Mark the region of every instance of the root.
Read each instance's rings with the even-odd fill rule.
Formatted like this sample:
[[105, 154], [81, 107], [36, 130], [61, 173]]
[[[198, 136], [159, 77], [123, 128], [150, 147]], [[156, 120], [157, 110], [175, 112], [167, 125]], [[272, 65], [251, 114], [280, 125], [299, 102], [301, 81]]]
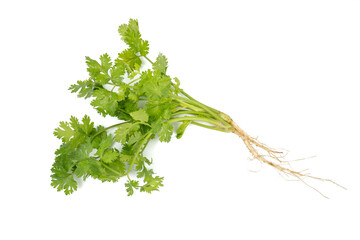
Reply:
[[[229, 117], [227, 120], [233, 128], [233, 132], [241, 138], [249, 151], [252, 155], [253, 159], [257, 159], [260, 163], [264, 163], [276, 169], [281, 175], [286, 177], [292, 180], [300, 181], [320, 194], [327, 199], [328, 197], [312, 186], [308, 184], [305, 180], [307, 178], [323, 181], [329, 182], [338, 186], [346, 190], [346, 188], [329, 179], [322, 178], [313, 176], [303, 172], [306, 170], [300, 171], [291, 170], [290, 161], [284, 160], [286, 153], [273, 149], [260, 142], [255, 138], [254, 138], [249, 135], [244, 131]], [[302, 160], [301, 158], [297, 160]]]

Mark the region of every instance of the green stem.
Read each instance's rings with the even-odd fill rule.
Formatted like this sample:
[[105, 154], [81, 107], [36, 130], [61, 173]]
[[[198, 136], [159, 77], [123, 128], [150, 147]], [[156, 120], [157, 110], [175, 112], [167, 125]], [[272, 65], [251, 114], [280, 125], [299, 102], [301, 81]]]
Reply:
[[109, 91], [108, 97], [110, 97], [111, 93], [112, 93], [116, 86], [114, 85], [110, 92]]
[[213, 130], [224, 132], [227, 132], [225, 133], [231, 132], [229, 128], [229, 130], [225, 130], [221, 128], [213, 126], [211, 126], [203, 124], [196, 122], [191, 122], [191, 124], [206, 128]]
[[225, 125], [228, 125], [228, 122], [223, 119], [220, 114], [221, 112], [211, 108], [195, 100], [190, 99], [178, 96], [174, 96], [174, 98], [183, 103], [186, 104], [194, 106], [197, 108], [199, 108], [213, 116], [216, 119], [221, 122]]
[[196, 121], [205, 122], [213, 125], [225, 130], [229, 128], [231, 126], [227, 126], [217, 120], [207, 118], [203, 117], [192, 117], [188, 116], [186, 117], [181, 117], [173, 118], [169, 120], [168, 119], [168, 123], [176, 122], [189, 121]]
[[174, 116], [186, 114], [196, 115], [203, 116], [209, 118], [211, 118], [211, 115], [207, 114], [209, 113], [196, 111], [186, 110], [180, 110], [176, 111], [171, 115]]
[[142, 141], [138, 149], [133, 157], [133, 158], [128, 170], [127, 169], [126, 175], [128, 175], [131, 170], [132, 169], [136, 159], [138, 156], [141, 150], [147, 141], [149, 140], [153, 133], [151, 132], [150, 131]]
[[152, 65], [155, 63], [153, 62], [146, 56], [144, 56], [145, 59], [149, 61]]
[[186, 108], [201, 112], [205, 112], [204, 111], [203, 109], [190, 104], [182, 100], [181, 100], [175, 96], [174, 98], [182, 107], [186, 107]]
[[124, 122], [112, 125], [106, 128], [92, 136], [91, 141], [97, 136], [102, 133], [110, 129], [121, 125], [127, 123], [131, 122], [129, 121], [125, 121], [127, 122]]
[[141, 152], [140, 150], [140, 154], [142, 154], [150, 140], [151, 139], [147, 139], [145, 143], [144, 142]]
[[120, 177], [125, 176], [123, 174], [106, 165], [105, 163], [101, 162], [104, 167], [109, 170], [116, 174], [120, 175], [118, 176]]
[[192, 100], [197, 103], [201, 105], [206, 107], [207, 108], [208, 108], [217, 113], [220, 113], [220, 111], [206, 105], [198, 101], [192, 97], [183, 90], [180, 91], [180, 92], [189, 99]]
[[140, 78], [136, 78], [138, 79], [135, 79], [128, 83], [128, 85], [129, 85], [139, 80], [140, 80]]
[[131, 179], [128, 173], [126, 174], [129, 181], [131, 181]]

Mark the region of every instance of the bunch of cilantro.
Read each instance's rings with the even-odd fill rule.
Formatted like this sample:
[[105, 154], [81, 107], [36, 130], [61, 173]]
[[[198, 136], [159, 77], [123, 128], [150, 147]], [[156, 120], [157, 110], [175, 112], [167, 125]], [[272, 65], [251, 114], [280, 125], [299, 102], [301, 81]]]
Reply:
[[[130, 19], [128, 23], [120, 26], [118, 31], [122, 39], [129, 47], [118, 54], [118, 58], [112, 61], [107, 53], [101, 55], [99, 61], [86, 57], [87, 70], [90, 78], [70, 86], [69, 90], [84, 98], [92, 98], [91, 105], [103, 116], [111, 116], [120, 120], [118, 124], [107, 127], [94, 125], [89, 116], [85, 116], [80, 120], [72, 115], [69, 122], [60, 122], [60, 126], [54, 130], [54, 135], [63, 141], [60, 148], [55, 151], [56, 157], [51, 170], [52, 186], [59, 191], [64, 190], [65, 194], [70, 194], [77, 190], [78, 183], [77, 179], [85, 180], [89, 177], [103, 181], [117, 182], [120, 177], [126, 177], [127, 181], [125, 185], [128, 195], [133, 195], [134, 189], [149, 193], [156, 191], [163, 185], [163, 177], [156, 176], [154, 172], [150, 167], [152, 162], [142, 154], [147, 145], [152, 139], [157, 138], [162, 142], [169, 142], [174, 132], [174, 123], [182, 123], [176, 130], [176, 137], [180, 139], [188, 125], [193, 124], [216, 130], [227, 132], [231, 131], [231, 126], [220, 116], [219, 112], [198, 102], [183, 91], [177, 78], [171, 78], [166, 72], [168, 64], [167, 58], [161, 53], [157, 56], [156, 61], [151, 61], [147, 56], [149, 52], [149, 43], [141, 37], [137, 20]], [[152, 69], [142, 69], [145, 61], [151, 62]], [[116, 142], [121, 143], [121, 149], [114, 147]], [[136, 172], [136, 180], [130, 177], [132, 172]], [[110, 129], [114, 130], [112, 135]]]
[[[120, 26], [118, 30], [122, 40], [127, 44], [128, 48], [119, 53], [117, 58], [112, 61], [107, 53], [100, 56], [99, 61], [86, 57], [87, 70], [89, 74], [89, 79], [72, 84], [69, 89], [80, 97], [92, 99], [91, 104], [102, 116], [110, 116], [118, 119], [119, 123], [108, 127], [96, 126], [86, 115], [80, 120], [72, 115], [69, 122], [60, 122], [60, 126], [54, 130], [54, 135], [62, 140], [62, 145], [55, 151], [56, 157], [51, 170], [52, 186], [58, 190], [70, 194], [77, 190], [79, 180], [85, 180], [89, 177], [103, 181], [117, 182], [122, 176], [127, 179], [125, 186], [129, 197], [136, 190], [149, 193], [156, 191], [163, 185], [163, 177], [156, 176], [154, 172], [150, 167], [152, 163], [144, 154], [144, 150], [150, 141], [156, 138], [162, 142], [169, 142], [175, 132], [177, 138], [181, 138], [187, 127], [191, 124], [210, 129], [225, 132], [233, 132], [242, 139], [253, 158], [274, 168], [283, 174], [304, 182], [302, 177], [331, 181], [319, 178], [288, 168], [287, 162], [282, 159], [282, 152], [277, 151], [263, 144], [243, 131], [229, 116], [196, 100], [180, 88], [179, 79], [170, 77], [167, 73], [168, 62], [166, 57], [160, 53], [154, 62], [148, 58], [149, 46], [148, 41], [142, 39], [137, 20], [130, 19], [128, 23]], [[145, 69], [144, 62], [150, 63], [151, 69]], [[178, 127], [173, 127], [176, 122]]]

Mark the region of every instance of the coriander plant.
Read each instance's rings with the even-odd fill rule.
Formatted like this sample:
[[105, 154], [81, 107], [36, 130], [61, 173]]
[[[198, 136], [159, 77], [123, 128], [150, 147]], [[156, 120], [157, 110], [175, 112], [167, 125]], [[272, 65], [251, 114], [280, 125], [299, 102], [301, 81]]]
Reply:
[[[154, 61], [148, 58], [149, 48], [149, 42], [142, 39], [137, 20], [130, 19], [128, 23], [120, 26], [118, 30], [122, 40], [127, 44], [128, 48], [119, 53], [117, 58], [112, 61], [107, 53], [101, 55], [99, 61], [86, 57], [87, 70], [89, 74], [89, 78], [71, 85], [69, 89], [80, 97], [92, 99], [91, 104], [102, 116], [109, 116], [119, 119], [119, 123], [105, 127], [100, 125], [96, 126], [86, 114], [80, 121], [72, 115], [68, 122], [60, 122], [60, 126], [54, 130], [54, 135], [62, 140], [62, 145], [55, 151], [56, 157], [51, 170], [52, 186], [58, 190], [70, 194], [77, 190], [78, 179], [85, 180], [89, 177], [103, 181], [109, 181], [116, 182], [122, 177], [128, 178], [125, 186], [129, 197], [136, 190], [149, 193], [156, 191], [163, 185], [163, 177], [157, 176], [150, 167], [152, 163], [144, 154], [144, 150], [150, 141], [156, 138], [162, 142], [169, 142], [174, 132], [177, 138], [181, 138], [189, 125], [194, 125], [212, 130], [235, 134], [240, 137], [251, 154], [253, 158], [274, 168], [283, 174], [304, 182], [303, 177], [331, 181], [327, 179], [317, 178], [299, 171], [292, 170], [283, 158], [283, 153], [268, 147], [246, 133], [225, 113], [199, 102], [181, 88], [179, 79], [167, 75], [168, 60], [161, 52]], [[143, 69], [145, 60], [151, 65], [151, 69]], [[114, 146], [115, 142], [121, 143], [121, 148]], [[175, 129], [175, 122], [180, 125]]]

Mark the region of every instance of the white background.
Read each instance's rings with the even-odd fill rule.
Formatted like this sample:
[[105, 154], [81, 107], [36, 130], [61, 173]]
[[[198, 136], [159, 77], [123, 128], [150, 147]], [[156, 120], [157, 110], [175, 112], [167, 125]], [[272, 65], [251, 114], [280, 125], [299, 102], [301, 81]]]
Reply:
[[[1, 119], [0, 230], [0, 239], [262, 239], [359, 239], [360, 163], [359, 151], [360, 139], [359, 95], [360, 61], [360, 0], [247, 1], [14, 1], [0, 2], [1, 49]], [[127, 198], [123, 180], [118, 183], [103, 183], [89, 179], [70, 197], [50, 187], [50, 169], [54, 159], [54, 152], [61, 142], [51, 134], [60, 121], [68, 120], [71, 114], [80, 118], [87, 113], [96, 124], [109, 125], [117, 121], [100, 117], [87, 102], [66, 90], [70, 84], [87, 78], [85, 56], [96, 58], [106, 52], [114, 58], [125, 47], [117, 33], [118, 26], [131, 18], [138, 18], [143, 39], [149, 40], [152, 60], [160, 51], [169, 58], [169, 74], [179, 78], [184, 89], [200, 101], [226, 112], [247, 132], [269, 145], [289, 150], [289, 159], [317, 156], [294, 164], [295, 169], [309, 168], [313, 175], [331, 179], [345, 186], [347, 191], [325, 182], [310, 182], [331, 199], [326, 199], [303, 183], [287, 181], [267, 166], [260, 167], [248, 160], [249, 154], [240, 139], [235, 135], [216, 132], [194, 126], [189, 128], [181, 140], [174, 139], [168, 144], [152, 143], [146, 154], [154, 159], [154, 171], [165, 178], [165, 185], [161, 190], [150, 195], [136, 192], [134, 196]]]

